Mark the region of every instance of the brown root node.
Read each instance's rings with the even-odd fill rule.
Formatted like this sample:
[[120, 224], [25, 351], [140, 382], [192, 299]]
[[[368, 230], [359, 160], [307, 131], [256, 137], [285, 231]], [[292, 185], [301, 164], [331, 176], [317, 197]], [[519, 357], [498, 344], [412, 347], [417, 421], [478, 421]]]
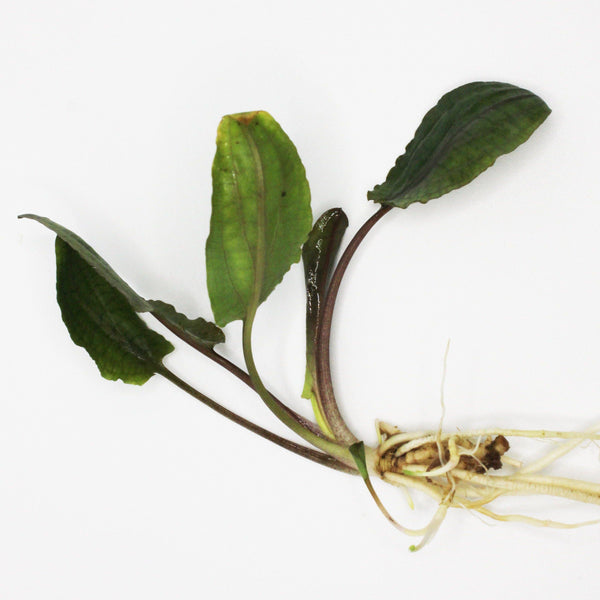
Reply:
[[[450, 460], [449, 440], [444, 440], [440, 442], [427, 442], [398, 456], [398, 447], [389, 448], [379, 459], [378, 468], [380, 473], [388, 472], [403, 473], [413, 470], [424, 470], [428, 472], [444, 465]], [[503, 468], [502, 457], [509, 449], [509, 442], [503, 435], [499, 435], [493, 439], [488, 438], [486, 443], [478, 444], [467, 438], [456, 437], [456, 445], [461, 447], [460, 458], [456, 467], [463, 470], [481, 474], [491, 469], [495, 470]]]

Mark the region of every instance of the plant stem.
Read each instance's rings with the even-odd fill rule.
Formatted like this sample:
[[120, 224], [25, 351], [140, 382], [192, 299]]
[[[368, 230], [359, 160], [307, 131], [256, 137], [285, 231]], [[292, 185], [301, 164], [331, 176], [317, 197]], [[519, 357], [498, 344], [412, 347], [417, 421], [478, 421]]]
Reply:
[[246, 419], [224, 407], [202, 393], [181, 379], [163, 365], [158, 372], [168, 380], [187, 393], [207, 406], [228, 419], [283, 448], [319, 464], [333, 469], [352, 474], [357, 474], [357, 470], [341, 462], [329, 455], [296, 443], [277, 435]]
[[[245, 371], [211, 348], [199, 344], [193, 337], [188, 335], [184, 330], [180, 329], [171, 323], [162, 318], [159, 314], [151, 313], [159, 322], [187, 344], [227, 370], [248, 386], [255, 391], [250, 376]], [[304, 427], [310, 430], [321, 437], [326, 438], [327, 436], [323, 434], [318, 426], [294, 411], [288, 409], [297, 421]], [[284, 407], [286, 406], [270, 392], [269, 392], [274, 402]]]
[[323, 410], [337, 440], [346, 444], [354, 444], [358, 439], [347, 426], [340, 413], [334, 394], [331, 372], [330, 357], [330, 341], [333, 312], [337, 296], [341, 282], [349, 263], [360, 244], [367, 234], [380, 219], [391, 210], [391, 206], [382, 206], [376, 213], [369, 218], [357, 232], [346, 248], [337, 265], [330, 282], [322, 311], [317, 333], [317, 341], [315, 351], [316, 362], [317, 384], [320, 394]]
[[325, 439], [304, 427], [295, 419], [294, 414], [288, 407], [274, 402], [272, 396], [265, 387], [258, 373], [254, 360], [251, 341], [253, 325], [256, 309], [250, 310], [243, 322], [243, 351], [246, 364], [254, 388], [271, 411], [287, 426], [305, 440], [330, 455], [335, 457], [349, 466], [354, 467], [354, 461], [347, 447], [340, 445], [334, 441]]

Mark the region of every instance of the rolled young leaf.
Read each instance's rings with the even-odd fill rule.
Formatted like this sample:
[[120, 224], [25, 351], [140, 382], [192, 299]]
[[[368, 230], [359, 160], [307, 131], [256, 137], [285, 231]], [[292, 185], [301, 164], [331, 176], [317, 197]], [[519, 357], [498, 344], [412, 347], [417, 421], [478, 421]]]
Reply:
[[182, 314], [177, 312], [173, 306], [160, 301], [147, 300], [135, 292], [108, 264], [94, 249], [75, 233], [47, 218], [31, 214], [26, 214], [19, 217], [34, 220], [47, 227], [74, 250], [99, 275], [128, 301], [133, 310], [137, 312], [149, 312], [187, 341], [195, 345], [210, 349], [216, 345], [225, 341], [224, 333], [215, 325], [201, 318], [191, 319]]
[[210, 230], [206, 245], [207, 285], [215, 320], [221, 326], [238, 319], [244, 319], [263, 302], [293, 264], [299, 260], [301, 247], [311, 228], [310, 192], [304, 169], [295, 147], [274, 119], [263, 110], [226, 116], [221, 120], [217, 135], [217, 149], [212, 170], [213, 188]]
[[325, 212], [315, 223], [302, 249], [302, 258], [304, 267], [306, 291], [306, 367], [304, 388], [301, 397], [311, 400], [317, 421], [322, 429], [333, 437], [321, 404], [316, 378], [315, 346], [321, 309], [327, 290], [328, 283], [338, 250], [343, 236], [348, 224], [348, 220], [343, 210], [339, 208], [334, 208]]
[[545, 102], [531, 92], [509, 84], [494, 82], [474, 82], [457, 88], [443, 96], [435, 107], [426, 114], [414, 137], [389, 173], [384, 183], [377, 185], [366, 195], [369, 199], [384, 205], [405, 208], [415, 202], [424, 203], [465, 185], [494, 163], [499, 156], [510, 152], [526, 141], [551, 112]]
[[69, 245], [58, 236], [56, 242], [57, 278], [57, 298], [63, 318], [73, 341], [78, 345], [84, 347], [97, 365], [103, 377], [112, 380], [122, 379], [126, 383], [141, 385], [160, 369], [163, 357], [174, 349], [171, 343], [149, 328], [136, 313], [127, 297], [103, 277]]

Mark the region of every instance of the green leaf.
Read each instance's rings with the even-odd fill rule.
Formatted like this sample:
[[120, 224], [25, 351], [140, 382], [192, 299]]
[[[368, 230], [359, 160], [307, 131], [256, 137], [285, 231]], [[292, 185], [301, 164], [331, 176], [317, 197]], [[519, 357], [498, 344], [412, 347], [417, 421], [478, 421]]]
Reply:
[[213, 323], [209, 322], [202, 318], [190, 319], [185, 315], [176, 311], [173, 306], [164, 302], [156, 300], [147, 301], [150, 308], [148, 310], [168, 327], [183, 334], [183, 338], [198, 345], [213, 349], [216, 344], [223, 343], [225, 340], [224, 332]]
[[382, 204], [405, 208], [415, 202], [424, 203], [465, 185], [494, 163], [499, 156], [510, 152], [526, 141], [551, 112], [545, 102], [531, 92], [506, 83], [490, 82], [474, 82], [457, 88], [443, 96], [435, 107], [427, 113], [403, 155], [398, 158], [383, 184], [377, 185], [366, 195], [369, 199]]
[[172, 305], [159, 301], [145, 299], [135, 292], [108, 264], [97, 252], [75, 233], [47, 218], [30, 214], [26, 214], [19, 217], [35, 220], [48, 228], [66, 243], [112, 287], [128, 301], [132, 309], [137, 312], [149, 312], [170, 328], [180, 334], [185, 339], [200, 346], [212, 349], [216, 344], [224, 342], [225, 338], [223, 332], [215, 325], [201, 318], [191, 320], [184, 315], [176, 311]]
[[304, 389], [301, 396], [310, 400], [317, 401], [318, 393], [315, 384], [316, 375], [315, 358], [315, 348], [317, 329], [321, 312], [321, 308], [326, 296], [329, 280], [341, 241], [348, 224], [348, 220], [343, 210], [339, 208], [334, 208], [325, 212], [315, 223], [302, 249], [302, 257], [304, 268], [306, 291], [306, 370]]
[[174, 349], [171, 343], [149, 328], [136, 313], [126, 295], [113, 286], [74, 249], [58, 236], [56, 242], [57, 278], [57, 298], [64, 321], [74, 342], [85, 349], [96, 363], [103, 377], [112, 380], [122, 379], [126, 383], [141, 385], [160, 369], [163, 357]]
[[293, 263], [299, 261], [301, 248], [311, 228], [310, 192], [303, 165], [293, 144], [274, 119], [264, 111], [227, 115], [221, 120], [217, 135], [217, 149], [212, 169], [213, 187], [211, 225], [206, 247], [207, 283], [215, 320], [221, 326], [238, 319], [245, 319], [265, 300]]
[[47, 218], [32, 214], [22, 214], [18, 218], [25, 218], [37, 221], [55, 233], [60, 238], [70, 246], [91, 266], [112, 286], [121, 293], [125, 297], [136, 312], [144, 312], [149, 310], [146, 300], [137, 294], [108, 264], [94, 249], [75, 233], [55, 222]]
[[349, 446], [349, 450], [358, 468], [359, 472], [361, 476], [365, 482], [369, 482], [369, 475], [367, 466], [366, 461], [365, 450], [363, 441], [359, 441]]

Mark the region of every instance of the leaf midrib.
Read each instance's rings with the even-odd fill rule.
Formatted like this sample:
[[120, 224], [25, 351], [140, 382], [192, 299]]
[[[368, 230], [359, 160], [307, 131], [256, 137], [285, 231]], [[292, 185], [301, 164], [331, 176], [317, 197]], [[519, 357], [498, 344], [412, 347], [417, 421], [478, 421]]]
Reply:
[[[104, 310], [101, 319], [97, 313], [92, 311], [87, 304], [80, 305], [85, 311], [98, 328], [102, 330], [107, 337], [118, 344], [127, 352], [142, 362], [156, 367], [158, 363], [152, 355], [152, 349], [144, 344], [144, 349], [137, 341], [138, 335], [131, 340], [122, 334], [121, 325], [113, 315], [113, 310], [107, 310], [110, 306], [104, 293], [100, 293], [89, 274], [84, 272], [79, 271], [79, 276], [84, 277], [88, 288], [97, 301]], [[133, 311], [133, 315], [137, 318], [139, 317]]]
[[256, 248], [254, 264], [254, 283], [251, 300], [247, 308], [246, 317], [250, 321], [259, 306], [265, 272], [266, 262], [266, 214], [265, 210], [266, 198], [264, 171], [264, 166], [257, 146], [252, 136], [246, 128], [242, 127], [241, 129], [251, 151], [257, 177], [257, 233]]
[[[526, 92], [513, 97], [504, 99], [489, 106], [481, 112], [473, 119], [461, 126], [448, 137], [448, 134], [437, 149], [422, 168], [419, 177], [408, 187], [397, 192], [396, 199], [400, 199], [412, 191], [419, 186], [441, 159], [441, 155], [445, 154], [457, 136], [461, 134], [483, 118], [486, 114], [500, 106], [531, 96], [530, 92]], [[430, 131], [425, 137], [430, 136]]]
[[[414, 159], [419, 153], [426, 140], [431, 136], [434, 129], [436, 128], [443, 118], [449, 112], [441, 107], [448, 95], [444, 95], [439, 101], [435, 107], [430, 112], [438, 113], [437, 117], [423, 134], [420, 140], [413, 139], [407, 147], [411, 146], [416, 143], [415, 147], [411, 149], [411, 153], [408, 161], [405, 167], [405, 172], [409, 170]], [[459, 103], [462, 104], [468, 100], [474, 103], [481, 91], [474, 88], [469, 97], [461, 99]], [[508, 89], [504, 84], [494, 84], [495, 89], [494, 93], [502, 92]], [[452, 130], [452, 123], [443, 136], [442, 143]], [[430, 113], [427, 113], [417, 131], [421, 128]], [[400, 158], [407, 157], [405, 152], [405, 156]], [[498, 89], [497, 85], [501, 86]], [[456, 104], [453, 108], [455, 110]]]

